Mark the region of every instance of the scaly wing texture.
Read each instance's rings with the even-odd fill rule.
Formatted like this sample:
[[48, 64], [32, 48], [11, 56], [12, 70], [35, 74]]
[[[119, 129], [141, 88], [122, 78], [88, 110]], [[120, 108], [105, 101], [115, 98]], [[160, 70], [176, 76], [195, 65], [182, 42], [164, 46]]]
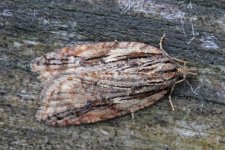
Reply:
[[[114, 61], [118, 58], [122, 59], [122, 57], [130, 57], [139, 57], [136, 55], [140, 53], [147, 56], [156, 55], [162, 55], [162, 51], [154, 47], [143, 43], [133, 42], [101, 42], [99, 43], [80, 45], [70, 47], [66, 47], [56, 52], [52, 52], [44, 55], [38, 58], [33, 62], [31, 67], [33, 72], [37, 72], [40, 73], [40, 78], [42, 82], [46, 82], [50, 80], [52, 76], [53, 76], [59, 73], [63, 73], [67, 72], [67, 73], [76, 71], [76, 67], [84, 67], [88, 65], [95, 63], [99, 63], [99, 61], [106, 62]], [[107, 57], [107, 60], [102, 59], [100, 58]]]
[[62, 49], [56, 53], [51, 53], [37, 59], [33, 66], [33, 70], [40, 72], [44, 88], [41, 97], [42, 105], [35, 117], [40, 121], [44, 121], [48, 124], [54, 126], [61, 126], [85, 123], [91, 123], [112, 118], [136, 111], [152, 104], [164, 96], [169, 90], [171, 86], [177, 79], [177, 65], [171, 60], [163, 55], [162, 51], [154, 47], [140, 43], [130, 42], [106, 42], [108, 43], [89, 44]]

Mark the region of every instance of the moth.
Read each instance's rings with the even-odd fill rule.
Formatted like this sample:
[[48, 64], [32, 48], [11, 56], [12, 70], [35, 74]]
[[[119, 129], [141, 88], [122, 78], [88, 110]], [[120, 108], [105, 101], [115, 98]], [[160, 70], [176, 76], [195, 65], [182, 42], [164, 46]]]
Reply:
[[[51, 126], [58, 126], [77, 125], [85, 123], [92, 123], [113, 118], [135, 112], [151, 105], [165, 96], [168, 92], [172, 93], [175, 85], [185, 80], [188, 74], [195, 74], [195, 69], [186, 67], [186, 62], [169, 56], [162, 48], [162, 43], [163, 37], [160, 41], [160, 49], [140, 42], [102, 42], [89, 44], [77, 45], [63, 48], [55, 52], [48, 53], [36, 59], [31, 65], [32, 71], [40, 73], [39, 78], [43, 85], [43, 90], [40, 97], [41, 102], [41, 106], [36, 115], [36, 119]], [[171, 100], [171, 93], [168, 97], [173, 110], [174, 109]]]

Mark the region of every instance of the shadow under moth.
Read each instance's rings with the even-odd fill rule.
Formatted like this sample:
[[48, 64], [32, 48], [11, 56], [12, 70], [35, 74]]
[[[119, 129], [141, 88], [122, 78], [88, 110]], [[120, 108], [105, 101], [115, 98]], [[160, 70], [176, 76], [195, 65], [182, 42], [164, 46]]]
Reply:
[[[36, 59], [31, 65], [32, 71], [40, 73], [39, 77], [44, 87], [40, 96], [41, 106], [36, 115], [36, 119], [52, 126], [59, 126], [76, 125], [86, 123], [92, 123], [113, 118], [134, 112], [149, 106], [153, 104], [160, 99], [167, 93], [172, 92], [176, 84], [185, 80], [187, 74], [194, 74], [195, 69], [186, 67], [186, 62], [169, 56], [162, 48], [162, 38], [160, 42], [160, 49], [143, 43], [135, 42], [103, 42], [91, 44], [86, 44], [67, 47], [57, 51], [46, 54]], [[172, 109], [174, 109], [171, 100], [171, 93], [169, 98]]]

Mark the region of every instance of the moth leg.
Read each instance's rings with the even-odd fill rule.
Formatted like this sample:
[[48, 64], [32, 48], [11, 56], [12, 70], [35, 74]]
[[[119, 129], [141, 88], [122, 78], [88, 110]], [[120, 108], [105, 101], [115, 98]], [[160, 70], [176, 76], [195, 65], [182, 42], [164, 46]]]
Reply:
[[187, 61], [186, 61], [172, 57], [168, 54], [166, 52], [163, 48], [163, 41], [165, 37], [165, 33], [164, 33], [160, 40], [159, 47], [160, 45], [160, 48], [165, 55], [170, 58], [176, 61], [184, 64], [184, 65], [187, 64]]
[[186, 80], [186, 76], [184, 76], [183, 79], [180, 80], [175, 82], [172, 87], [169, 95], [169, 101], [173, 112], [175, 110], [173, 105], [171, 96], [176, 84], [180, 83]]

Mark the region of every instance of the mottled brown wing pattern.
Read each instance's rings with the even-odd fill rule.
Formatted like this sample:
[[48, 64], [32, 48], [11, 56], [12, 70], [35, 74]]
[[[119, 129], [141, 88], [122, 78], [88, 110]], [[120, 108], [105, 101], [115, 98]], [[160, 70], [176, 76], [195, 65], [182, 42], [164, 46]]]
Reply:
[[[106, 62], [116, 61], [118, 58], [123, 59], [130, 58], [128, 57], [138, 58], [138, 55], [145, 55], [145, 57], [150, 56], [158, 55], [162, 55], [162, 51], [154, 47], [143, 43], [133, 42], [102, 42], [100, 43], [88, 44], [69, 47], [64, 48], [56, 52], [52, 52], [44, 55], [38, 58], [32, 63], [31, 67], [33, 72], [40, 72], [40, 77], [39, 77], [44, 84], [51, 79], [51, 77], [57, 74], [62, 73], [72, 73], [76, 71], [77, 67], [84, 67], [89, 66], [95, 64], [100, 64]], [[107, 60], [103, 58], [107, 56]]]
[[32, 66], [33, 71], [40, 72], [40, 77], [44, 86], [41, 97], [42, 104], [36, 115], [37, 120], [42, 121], [53, 126], [59, 126], [74, 125], [84, 123], [92, 123], [103, 120], [109, 119], [139, 110], [152, 104], [163, 97], [170, 89], [173, 84], [178, 80], [177, 72], [178, 66], [173, 60], [165, 56], [161, 50], [146, 44], [134, 42], [107, 42], [103, 43], [80, 45], [63, 49], [56, 52], [47, 54], [35, 60]]

